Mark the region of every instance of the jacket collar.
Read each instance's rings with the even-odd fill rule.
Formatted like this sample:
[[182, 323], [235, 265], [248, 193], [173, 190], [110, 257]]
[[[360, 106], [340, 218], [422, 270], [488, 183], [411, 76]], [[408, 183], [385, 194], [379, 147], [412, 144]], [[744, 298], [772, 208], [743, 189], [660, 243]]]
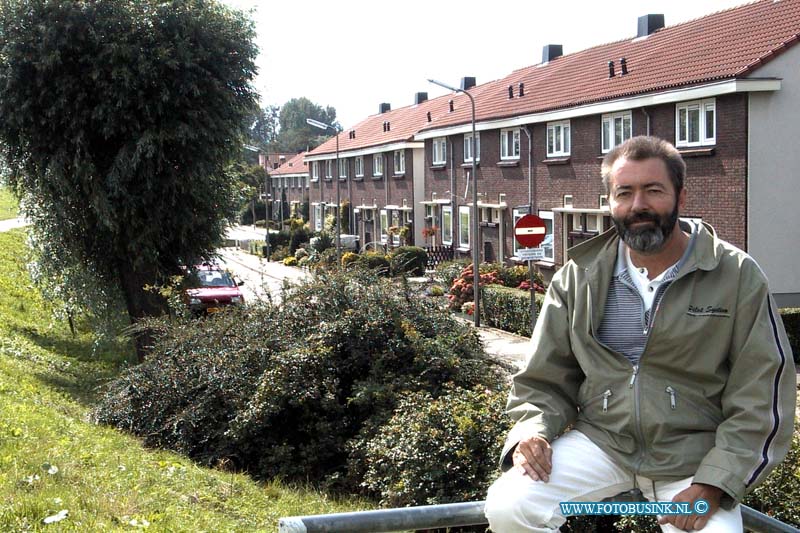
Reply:
[[[613, 227], [603, 233], [568, 250], [568, 258], [574, 262], [580, 267], [591, 271], [598, 270], [613, 273], [618, 252], [619, 238], [616, 229]], [[718, 238], [713, 227], [705, 223], [699, 223], [697, 229], [697, 234], [692, 253], [680, 270], [679, 275], [697, 269], [708, 271], [713, 270], [720, 262], [723, 251], [722, 243]], [[681, 226], [690, 231], [687, 221], [680, 221]]]

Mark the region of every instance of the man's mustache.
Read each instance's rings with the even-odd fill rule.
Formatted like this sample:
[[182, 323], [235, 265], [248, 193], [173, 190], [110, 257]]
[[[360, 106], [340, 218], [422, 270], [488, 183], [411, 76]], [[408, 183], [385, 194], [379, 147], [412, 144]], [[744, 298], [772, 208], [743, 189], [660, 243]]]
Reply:
[[639, 212], [630, 215], [623, 220], [626, 226], [634, 223], [643, 222], [652, 222], [656, 224], [660, 224], [660, 218], [657, 214], [650, 212]]

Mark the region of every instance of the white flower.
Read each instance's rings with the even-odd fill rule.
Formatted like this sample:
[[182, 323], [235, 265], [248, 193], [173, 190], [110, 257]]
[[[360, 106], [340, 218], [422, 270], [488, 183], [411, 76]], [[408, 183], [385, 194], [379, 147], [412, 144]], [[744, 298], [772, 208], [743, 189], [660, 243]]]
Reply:
[[68, 517], [69, 510], [60, 510], [57, 514], [49, 516], [43, 519], [43, 524], [49, 524], [53, 523], [58, 522]]

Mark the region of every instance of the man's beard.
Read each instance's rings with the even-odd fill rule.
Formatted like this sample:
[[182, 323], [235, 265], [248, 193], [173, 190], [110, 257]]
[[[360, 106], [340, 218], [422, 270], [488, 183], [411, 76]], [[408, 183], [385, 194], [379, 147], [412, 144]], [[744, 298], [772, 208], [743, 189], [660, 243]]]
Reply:
[[[678, 217], [678, 207], [677, 201], [673, 211], [664, 217], [650, 211], [634, 213], [623, 219], [612, 217], [617, 233], [630, 248], [640, 253], [647, 254], [652, 254], [660, 251], [675, 228]], [[637, 222], [652, 222], [652, 225], [634, 228], [630, 226]]]

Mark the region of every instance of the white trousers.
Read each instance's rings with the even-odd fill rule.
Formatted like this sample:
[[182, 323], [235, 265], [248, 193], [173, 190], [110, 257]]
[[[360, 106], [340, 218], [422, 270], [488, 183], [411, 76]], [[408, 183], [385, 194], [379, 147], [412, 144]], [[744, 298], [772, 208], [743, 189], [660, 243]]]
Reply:
[[[549, 482], [534, 481], [514, 468], [504, 473], [488, 490], [485, 513], [493, 533], [540, 532], [555, 532], [566, 520], [560, 509], [559, 502], [599, 501], [634, 488], [634, 481], [649, 501], [669, 502], [679, 492], [690, 486], [692, 478], [669, 482], [655, 481], [639, 476], [634, 477], [620, 466], [581, 432], [572, 429], [552, 443], [552, 470]], [[730, 510], [718, 509], [702, 531], [706, 533], [741, 533], [743, 529], [739, 505]], [[661, 527], [663, 531], [673, 533], [681, 530], [668, 524]]]

